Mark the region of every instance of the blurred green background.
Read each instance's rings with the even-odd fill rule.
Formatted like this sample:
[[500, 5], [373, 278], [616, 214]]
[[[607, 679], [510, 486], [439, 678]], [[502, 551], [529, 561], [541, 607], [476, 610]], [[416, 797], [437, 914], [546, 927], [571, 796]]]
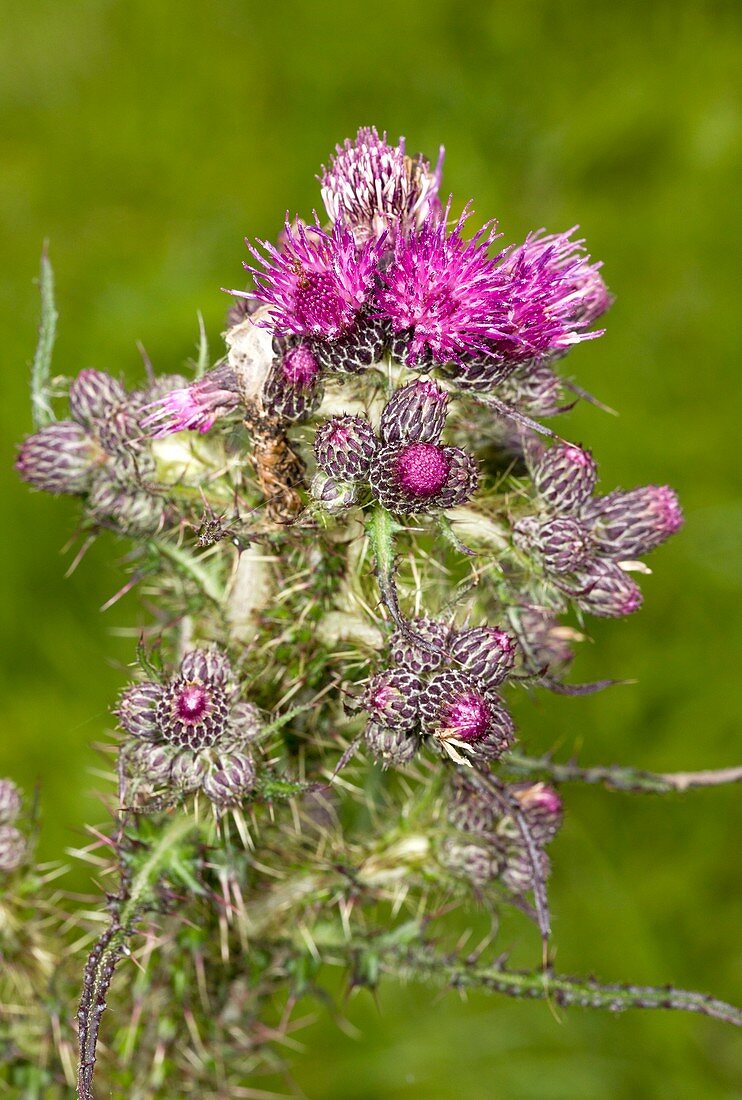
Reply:
[[[622, 413], [617, 419], [585, 406], [571, 414], [564, 431], [597, 450], [605, 488], [666, 481], [678, 488], [688, 516], [684, 534], [654, 555], [643, 614], [624, 622], [597, 623], [575, 670], [580, 677], [636, 677], [640, 683], [589, 699], [523, 698], [516, 704], [522, 742], [534, 750], [558, 744], [589, 762], [623, 762], [658, 770], [712, 767], [738, 762], [734, 715], [736, 601], [734, 552], [742, 522], [732, 474], [738, 454], [738, 365], [734, 350], [739, 263], [730, 244], [738, 208], [740, 129], [733, 93], [733, 65], [739, 56], [739, 8], [731, 3], [469, 2], [465, 0], [381, 0], [365, 5], [234, 0], [3, 0], [0, 27], [0, 218], [3, 260], [0, 275], [3, 537], [0, 541], [4, 649], [0, 773], [43, 788], [43, 854], [56, 857], [104, 812], [93, 792], [109, 708], [133, 654], [136, 596], [101, 615], [97, 609], [120, 586], [122, 545], [104, 537], [69, 581], [61, 548], [75, 528], [75, 505], [24, 490], [10, 469], [15, 441], [31, 427], [26, 372], [35, 341], [37, 298], [33, 283], [43, 238], [49, 237], [62, 320], [54, 368], [67, 374], [92, 366], [140, 378], [139, 339], [159, 370], [174, 371], [195, 350], [197, 309], [202, 309], [215, 350], [227, 301], [218, 288], [242, 283], [243, 235], [275, 237], [286, 208], [305, 215], [320, 201], [314, 176], [336, 142], [371, 122], [434, 156], [441, 141], [447, 148], [444, 186], [460, 203], [473, 196], [479, 218], [499, 217], [506, 240], [519, 240], [531, 227], [566, 228], [578, 221], [617, 298], [604, 339], [575, 350], [569, 364], [580, 382]], [[615, 1018], [477, 996], [467, 1001], [386, 983], [377, 1008], [365, 994], [349, 1001], [348, 1014], [364, 1033], [360, 1042], [342, 1034], [321, 1014], [294, 1069], [297, 1082], [313, 1098], [551, 1098], [734, 1097], [738, 1042], [724, 1025], [697, 1019], [635, 1013]], [[737, 792], [723, 789], [662, 800], [569, 788], [567, 823], [553, 850], [552, 900], [559, 968], [613, 980], [666, 981], [740, 999], [739, 891], [735, 865], [741, 825]], [[515, 924], [507, 935], [531, 961], [538, 956], [532, 931]]]

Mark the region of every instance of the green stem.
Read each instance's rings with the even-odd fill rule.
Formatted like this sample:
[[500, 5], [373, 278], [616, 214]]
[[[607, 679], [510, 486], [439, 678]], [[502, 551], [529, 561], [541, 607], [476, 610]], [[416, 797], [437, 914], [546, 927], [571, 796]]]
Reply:
[[503, 762], [510, 769], [520, 774], [533, 775], [546, 775], [557, 782], [580, 782], [590, 784], [601, 784], [610, 789], [643, 793], [666, 793], [674, 791], [681, 792], [689, 789], [742, 782], [742, 767], [736, 766], [723, 769], [693, 772], [663, 773], [654, 773], [637, 769], [615, 766], [597, 766], [584, 768], [570, 762], [562, 764], [553, 762], [549, 757], [532, 758], [516, 753], [509, 753]]

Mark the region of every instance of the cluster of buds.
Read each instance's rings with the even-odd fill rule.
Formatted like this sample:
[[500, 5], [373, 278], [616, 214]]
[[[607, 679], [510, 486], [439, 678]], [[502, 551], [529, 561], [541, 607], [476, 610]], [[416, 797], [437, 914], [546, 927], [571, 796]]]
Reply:
[[25, 836], [17, 827], [16, 823], [22, 808], [22, 796], [16, 785], [10, 779], [0, 779], [0, 874], [7, 874], [16, 870], [24, 863], [28, 850], [28, 843]]
[[121, 383], [106, 373], [91, 369], [80, 372], [71, 385], [69, 393], [69, 419], [54, 421], [26, 439], [21, 446], [15, 466], [22, 478], [34, 487], [53, 493], [85, 496], [88, 516], [97, 525], [108, 526], [130, 535], [153, 533], [164, 524], [166, 513], [164, 502], [151, 488], [155, 464], [144, 428], [144, 406], [183, 381], [176, 376], [162, 376], [147, 389], [127, 394]]
[[316, 432], [314, 448], [319, 471], [312, 485], [313, 496], [330, 511], [338, 511], [357, 500], [361, 487], [367, 487], [373, 497], [392, 513], [401, 515], [442, 510], [462, 504], [472, 496], [478, 484], [475, 459], [461, 448], [442, 445], [440, 440], [447, 416], [448, 393], [432, 381], [421, 377], [396, 390], [381, 412], [379, 436], [365, 417], [354, 415], [336, 416], [325, 422]]
[[120, 724], [133, 740], [126, 747], [127, 766], [133, 783], [132, 793], [145, 801], [159, 795], [187, 796], [201, 790], [218, 810], [239, 804], [250, 795], [255, 785], [256, 767], [250, 748], [262, 731], [259, 714], [255, 705], [242, 700], [231, 662], [221, 650], [213, 649], [194, 649], [184, 657], [176, 674], [163, 682], [147, 681], [130, 686], [122, 694], [116, 711]]
[[457, 834], [445, 838], [441, 848], [441, 860], [454, 873], [480, 887], [496, 879], [512, 894], [520, 896], [533, 889], [536, 878], [544, 882], [549, 873], [549, 861], [544, 848], [556, 835], [561, 825], [563, 815], [561, 799], [555, 790], [542, 782], [509, 784], [502, 787], [498, 797], [478, 787], [462, 772], [458, 770], [451, 779], [447, 815]]
[[645, 486], [628, 492], [616, 491], [604, 496], [594, 496], [597, 479], [597, 466], [590, 452], [572, 444], [558, 443], [548, 449], [530, 449], [530, 463], [533, 480], [543, 511], [520, 519], [513, 528], [516, 544], [536, 556], [558, 589], [573, 598], [580, 609], [600, 617], [620, 617], [634, 612], [641, 606], [642, 596], [639, 586], [628, 573], [636, 566], [635, 559], [657, 547], [680, 528], [684, 519], [676, 495], [668, 486]]
[[464, 760], [490, 761], [498, 759], [512, 744], [514, 737], [513, 721], [497, 689], [504, 682], [515, 663], [517, 644], [513, 636], [502, 630], [486, 627], [457, 630], [439, 620], [423, 618], [412, 621], [408, 630], [397, 629], [390, 640], [390, 656], [394, 666], [378, 672], [368, 684], [362, 702], [370, 717], [365, 732], [365, 741], [371, 751], [385, 766], [404, 764], [411, 761], [425, 739], [458, 763]]

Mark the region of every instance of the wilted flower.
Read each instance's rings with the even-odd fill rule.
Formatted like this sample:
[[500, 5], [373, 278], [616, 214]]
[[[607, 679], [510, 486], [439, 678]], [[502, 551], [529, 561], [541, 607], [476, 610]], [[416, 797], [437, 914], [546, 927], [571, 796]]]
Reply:
[[338, 145], [329, 169], [323, 167], [321, 179], [323, 201], [331, 221], [350, 228], [359, 244], [386, 234], [391, 237], [413, 230], [421, 224], [430, 211], [439, 208], [437, 196], [442, 166], [443, 148], [435, 172], [431, 172], [429, 164], [421, 156], [410, 157], [406, 154], [404, 137], [394, 146], [389, 146], [386, 133], [380, 138], [375, 127], [359, 129], [355, 142], [347, 139], [342, 146]]
[[209, 430], [218, 418], [234, 411], [240, 404], [237, 376], [231, 366], [226, 364], [209, 371], [187, 387], [171, 390], [151, 403], [151, 409], [141, 422], [154, 438], [160, 438], [172, 433], [187, 430], [194, 430], [203, 433]]

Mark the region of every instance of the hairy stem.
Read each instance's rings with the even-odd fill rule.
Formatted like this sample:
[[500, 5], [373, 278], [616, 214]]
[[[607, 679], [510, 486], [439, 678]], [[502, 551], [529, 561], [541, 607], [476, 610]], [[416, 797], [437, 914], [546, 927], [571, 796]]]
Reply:
[[440, 956], [428, 945], [381, 949], [379, 961], [382, 968], [395, 975], [404, 974], [413, 980], [437, 982], [455, 988], [483, 989], [517, 998], [548, 1000], [558, 1005], [606, 1009], [615, 1013], [634, 1008], [677, 1010], [700, 1014], [742, 1027], [742, 1010], [708, 995], [674, 988], [670, 986], [655, 987], [626, 984], [602, 984], [590, 978], [575, 978], [556, 975], [550, 969], [532, 972], [508, 970], [498, 963], [481, 966], [466, 960]]
[[41, 314], [38, 340], [31, 371], [31, 392], [33, 423], [36, 430], [51, 422], [55, 418], [49, 401], [48, 388], [58, 316], [58, 312], [55, 305], [53, 271], [45, 242], [42, 253], [40, 266], [39, 285], [41, 301]]
[[128, 950], [127, 942], [133, 933], [135, 921], [151, 900], [163, 870], [174, 850], [194, 828], [193, 818], [177, 815], [168, 824], [126, 887], [122, 886], [122, 896], [115, 900], [111, 923], [92, 949], [85, 970], [82, 996], [77, 1016], [78, 1026], [79, 1061], [77, 1089], [79, 1100], [94, 1100], [93, 1080], [100, 1023], [106, 1004], [106, 998], [117, 963]]
[[571, 762], [560, 764], [552, 761], [550, 757], [531, 758], [517, 753], [510, 753], [503, 762], [512, 770], [521, 774], [534, 775], [546, 775], [558, 782], [580, 782], [590, 784], [601, 784], [610, 789], [643, 793], [666, 793], [674, 791], [681, 792], [694, 788], [724, 785], [742, 781], [742, 765], [722, 769], [692, 772], [658, 773], [611, 765], [583, 768]]

